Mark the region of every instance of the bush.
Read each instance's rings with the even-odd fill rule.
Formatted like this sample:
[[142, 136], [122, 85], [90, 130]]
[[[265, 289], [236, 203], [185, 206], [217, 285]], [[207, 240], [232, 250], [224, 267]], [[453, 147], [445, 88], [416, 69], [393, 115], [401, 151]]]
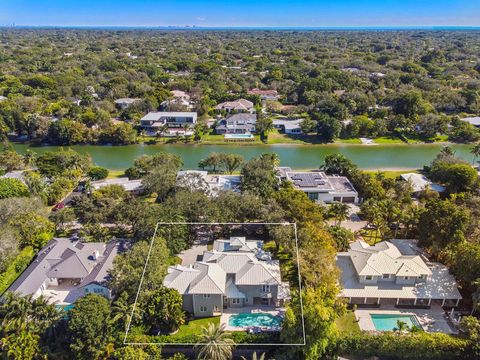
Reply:
[[22, 197], [29, 196], [29, 190], [25, 184], [18, 179], [10, 178], [2, 178], [0, 181], [0, 199], [15, 197]]
[[93, 180], [101, 180], [106, 178], [109, 174], [109, 173], [108, 169], [99, 166], [95, 166], [91, 168], [90, 168], [88, 172], [88, 176]]
[[364, 334], [347, 337], [340, 340], [338, 344], [338, 351], [340, 355], [345, 354], [367, 358], [377, 356], [381, 358], [398, 359], [421, 359], [425, 360], [434, 359], [451, 359], [468, 358], [470, 350], [470, 341], [445, 334], [437, 333], [429, 333], [421, 332], [404, 335], [399, 335], [392, 332], [388, 332], [380, 335]]
[[7, 268], [5, 272], [0, 275], [0, 294], [2, 294], [16, 279], [27, 267], [30, 263], [35, 254], [34, 249], [30, 246], [24, 248]]

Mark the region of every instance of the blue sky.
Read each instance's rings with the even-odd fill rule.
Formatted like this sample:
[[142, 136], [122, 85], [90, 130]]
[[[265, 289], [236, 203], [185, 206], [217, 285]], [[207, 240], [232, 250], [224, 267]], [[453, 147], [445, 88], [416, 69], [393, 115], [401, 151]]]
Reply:
[[243, 0], [239, 1], [221, 0], [55, 0], [0, 0], [0, 25], [29, 25], [46, 26], [50, 25], [67, 26], [165, 26], [172, 25], [223, 26], [310, 27], [407, 26], [480, 26], [480, 0], [302, 0]]

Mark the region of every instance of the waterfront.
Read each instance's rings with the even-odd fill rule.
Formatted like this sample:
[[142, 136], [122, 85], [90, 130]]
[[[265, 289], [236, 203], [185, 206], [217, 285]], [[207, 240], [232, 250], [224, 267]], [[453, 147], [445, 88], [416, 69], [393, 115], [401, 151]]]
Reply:
[[[278, 154], [282, 166], [288, 166], [298, 169], [318, 168], [326, 155], [337, 153], [343, 154], [363, 169], [417, 169], [429, 164], [444, 145], [436, 144], [386, 145], [367, 146], [363, 145], [339, 145], [335, 144], [329, 145], [253, 145], [249, 146], [231, 145], [227, 146], [221, 145], [188, 145], [182, 144], [160, 145], [147, 145], [140, 144], [124, 146], [106, 146], [82, 145], [70, 146], [76, 151], [90, 154], [95, 164], [114, 170], [124, 170], [133, 164], [134, 159], [144, 154], [151, 155], [163, 151], [176, 154], [182, 157], [184, 164], [183, 169], [197, 169], [199, 160], [204, 158], [211, 152], [219, 152], [240, 154], [247, 160], [253, 157], [270, 152]], [[37, 153], [56, 150], [60, 148], [56, 146], [33, 147], [23, 144], [14, 144], [15, 150], [23, 154], [28, 148]], [[471, 145], [451, 145], [458, 157], [470, 162], [472, 158], [470, 151]]]

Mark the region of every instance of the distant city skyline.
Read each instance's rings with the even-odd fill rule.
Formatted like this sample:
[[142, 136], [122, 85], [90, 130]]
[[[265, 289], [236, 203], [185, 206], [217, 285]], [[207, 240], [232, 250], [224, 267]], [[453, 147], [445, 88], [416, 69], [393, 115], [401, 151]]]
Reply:
[[480, 1], [464, 0], [307, 0], [300, 1], [290, 0], [244, 0], [240, 2], [230, 2], [218, 0], [182, 0], [158, 1], [150, 0], [86, 0], [80, 1], [58, 0], [1, 0], [0, 5], [0, 25], [5, 26], [15, 25], [20, 26], [110, 26], [146, 27], [181, 26], [216, 27], [304, 27], [308, 28], [335, 27], [409, 27], [462, 26], [471, 27], [480, 26]]

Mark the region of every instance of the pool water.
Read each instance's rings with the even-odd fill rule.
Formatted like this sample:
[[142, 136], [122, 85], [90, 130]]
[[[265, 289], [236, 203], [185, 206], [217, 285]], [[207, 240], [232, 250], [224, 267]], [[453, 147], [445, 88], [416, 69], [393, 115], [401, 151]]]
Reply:
[[263, 327], [278, 327], [281, 325], [282, 319], [280, 316], [275, 316], [271, 314], [267, 313], [241, 313], [234, 315], [230, 316], [229, 321], [229, 326], [240, 327], [248, 327], [252, 326]]
[[421, 327], [418, 321], [414, 315], [406, 315], [384, 314], [370, 314], [371, 318], [376, 330], [381, 331], [393, 331], [398, 328], [397, 320], [403, 322], [410, 328], [415, 326], [421, 329]]

